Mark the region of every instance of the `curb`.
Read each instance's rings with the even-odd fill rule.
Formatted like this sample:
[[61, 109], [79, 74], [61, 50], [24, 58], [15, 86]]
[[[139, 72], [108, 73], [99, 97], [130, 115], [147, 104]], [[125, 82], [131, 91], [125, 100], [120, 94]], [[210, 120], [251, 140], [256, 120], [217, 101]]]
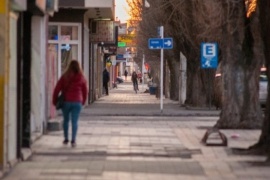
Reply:
[[214, 116], [218, 117], [220, 115], [218, 114], [208, 114], [200, 113], [184, 114], [155, 114], [157, 113], [151, 114], [141, 114], [129, 113], [125, 114], [113, 113], [102, 113], [104, 114], [96, 113], [92, 113], [90, 114], [84, 113], [81, 114], [82, 117], [91, 116], [132, 116], [130, 117], [135, 116], [137, 116], [142, 117], [140, 116], [145, 116], [150, 117], [148, 116], [159, 117], [196, 117], [194, 116], [206, 117], [211, 116], [216, 117]]

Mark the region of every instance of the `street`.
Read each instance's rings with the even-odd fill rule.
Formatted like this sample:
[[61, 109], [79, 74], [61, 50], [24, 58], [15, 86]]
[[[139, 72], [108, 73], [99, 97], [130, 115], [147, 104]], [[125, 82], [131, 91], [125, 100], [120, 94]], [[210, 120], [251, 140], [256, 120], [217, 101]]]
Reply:
[[202, 144], [201, 140], [207, 129], [213, 126], [218, 119], [219, 111], [214, 109], [202, 108], [187, 109], [168, 99], [164, 99], [164, 112], [160, 112], [159, 99], [148, 93], [143, 93], [142, 85], [138, 85], [140, 90], [137, 95], [133, 90], [132, 84], [129, 80], [118, 85], [118, 89], [111, 89], [108, 96], [104, 96], [84, 109], [80, 118], [77, 141], [77, 147], [73, 148], [69, 145], [62, 145], [63, 138], [62, 131], [52, 131], [35, 141], [32, 147], [32, 155], [28, 160], [20, 162], [13, 169], [3, 180], [178, 180], [183, 179], [198, 180], [241, 179], [245, 180], [270, 179], [270, 166], [263, 165], [266, 156], [236, 155], [231, 148], [246, 148], [257, 142], [261, 130], [221, 130], [228, 137], [228, 147], [220, 146], [206, 146]]

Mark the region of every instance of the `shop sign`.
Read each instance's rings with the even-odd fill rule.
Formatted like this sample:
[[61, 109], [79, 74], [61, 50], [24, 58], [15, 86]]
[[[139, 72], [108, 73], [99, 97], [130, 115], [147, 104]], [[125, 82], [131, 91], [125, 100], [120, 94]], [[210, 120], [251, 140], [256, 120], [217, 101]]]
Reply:
[[125, 34], [123, 35], [118, 35], [118, 41], [120, 42], [131, 43], [135, 41], [135, 34]]

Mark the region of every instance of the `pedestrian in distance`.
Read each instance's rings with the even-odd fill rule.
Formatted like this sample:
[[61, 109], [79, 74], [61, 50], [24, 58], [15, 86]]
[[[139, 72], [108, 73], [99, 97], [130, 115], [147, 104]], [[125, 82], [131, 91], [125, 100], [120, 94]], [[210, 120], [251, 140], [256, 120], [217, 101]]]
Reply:
[[134, 90], [137, 94], [137, 90], [139, 90], [138, 87], [138, 76], [136, 72], [134, 70], [131, 77], [131, 79], [133, 83]]
[[110, 80], [110, 75], [107, 69], [105, 68], [104, 67], [103, 74], [103, 86], [105, 89], [106, 95], [109, 95], [108, 84]]
[[127, 81], [127, 77], [128, 73], [126, 69], [124, 73], [125, 77], [125, 81]]
[[56, 106], [58, 96], [60, 92], [64, 94], [64, 100], [63, 107], [61, 108], [63, 115], [64, 120], [63, 121], [63, 127], [64, 139], [63, 144], [66, 144], [65, 145], [69, 143], [69, 127], [70, 117], [71, 119], [72, 129], [71, 142], [71, 146], [74, 147], [76, 146], [76, 139], [78, 127], [78, 122], [81, 110], [86, 101], [88, 89], [87, 91], [87, 83], [79, 63], [77, 60], [71, 60], [66, 70], [62, 76], [60, 78], [57, 83], [53, 93], [53, 104]]

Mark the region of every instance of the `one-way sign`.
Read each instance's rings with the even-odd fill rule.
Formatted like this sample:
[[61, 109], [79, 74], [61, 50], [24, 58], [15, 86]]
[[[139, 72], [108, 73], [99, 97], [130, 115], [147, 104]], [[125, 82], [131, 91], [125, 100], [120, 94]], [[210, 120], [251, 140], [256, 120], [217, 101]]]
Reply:
[[173, 39], [171, 38], [164, 38], [163, 41], [163, 49], [172, 49], [173, 47]]
[[173, 39], [171, 38], [150, 38], [148, 41], [148, 45], [149, 49], [172, 49], [173, 47]]

